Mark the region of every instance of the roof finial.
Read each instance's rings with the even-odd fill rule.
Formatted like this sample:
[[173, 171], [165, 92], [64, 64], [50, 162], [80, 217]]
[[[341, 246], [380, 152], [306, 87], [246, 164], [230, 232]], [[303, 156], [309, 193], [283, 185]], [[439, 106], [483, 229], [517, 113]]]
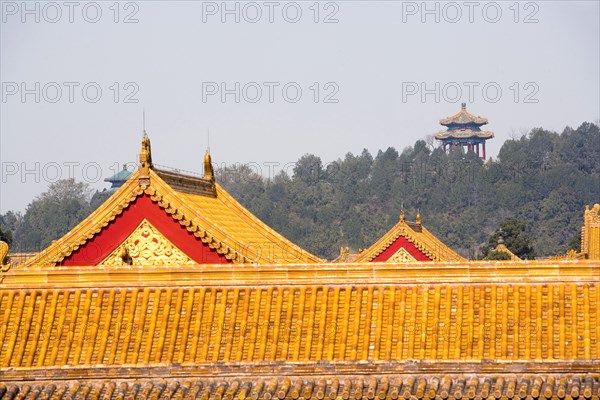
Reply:
[[215, 178], [214, 177], [214, 172], [212, 164], [212, 158], [211, 158], [209, 149], [207, 149], [207, 150], [204, 157], [204, 173], [203, 178], [212, 182], [214, 182]]
[[144, 135], [146, 133], [145, 118], [145, 109], [143, 109], [143, 131]]
[[500, 228], [498, 232], [498, 238], [497, 243], [500, 244], [504, 244], [504, 240], [503, 236], [504, 232], [502, 228]]
[[207, 149], [204, 158], [204, 174], [203, 178], [212, 182], [214, 182], [215, 179], [214, 174], [214, 170], [212, 164], [212, 159], [210, 153], [210, 128], [207, 128]]
[[401, 203], [400, 218], [400, 222], [405, 222], [405, 212], [403, 204], [403, 200]]
[[419, 209], [416, 216], [416, 220], [415, 222], [419, 225], [421, 225], [421, 220], [420, 209]]
[[146, 132], [144, 131], [141, 144], [141, 149], [139, 155], [139, 166], [138, 168], [140, 172], [140, 178], [149, 178], [149, 171], [152, 167], [152, 163], [151, 150], [150, 140]]
[[466, 103], [462, 103], [461, 106], [461, 108], [464, 112], [466, 109]]

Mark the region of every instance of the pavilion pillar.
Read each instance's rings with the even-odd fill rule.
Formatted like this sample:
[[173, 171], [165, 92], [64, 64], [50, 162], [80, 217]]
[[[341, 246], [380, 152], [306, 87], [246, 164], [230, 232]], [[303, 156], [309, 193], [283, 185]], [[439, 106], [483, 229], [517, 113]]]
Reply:
[[476, 146], [476, 153], [478, 157], [479, 155], [479, 143], [478, 143], [474, 145]]
[[486, 150], [485, 143], [484, 141], [482, 145], [483, 155], [483, 160], [486, 160]]

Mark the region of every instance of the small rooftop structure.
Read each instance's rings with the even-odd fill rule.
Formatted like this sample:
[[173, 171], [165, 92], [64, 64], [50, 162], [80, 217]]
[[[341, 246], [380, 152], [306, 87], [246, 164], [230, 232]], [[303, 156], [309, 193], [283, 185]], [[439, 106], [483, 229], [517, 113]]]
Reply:
[[127, 168], [127, 164], [123, 164], [123, 169], [110, 177], [109, 177], [103, 181], [111, 183], [110, 191], [114, 191], [120, 187], [133, 175], [133, 171], [131, 171]]

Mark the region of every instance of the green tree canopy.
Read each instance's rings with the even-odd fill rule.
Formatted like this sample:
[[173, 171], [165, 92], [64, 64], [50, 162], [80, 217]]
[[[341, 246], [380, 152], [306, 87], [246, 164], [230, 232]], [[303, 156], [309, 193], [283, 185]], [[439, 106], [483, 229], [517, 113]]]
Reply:
[[482, 248], [482, 252], [485, 257], [489, 259], [504, 259], [499, 257], [498, 252], [494, 251], [499, 242], [501, 236], [505, 245], [505, 246], [517, 256], [522, 259], [535, 259], [535, 253], [530, 239], [526, 232], [526, 223], [513, 218], [507, 218], [502, 221], [494, 234], [489, 239], [487, 244]]
[[14, 236], [17, 245], [15, 251], [38, 251], [46, 247], [54, 240], [65, 234], [88, 215], [92, 211], [89, 203], [91, 195], [91, 190], [87, 184], [77, 182], [73, 179], [66, 179], [50, 184], [48, 190], [37, 197], [29, 204], [18, 226]]
[[511, 256], [505, 252], [492, 250], [488, 252], [485, 258], [488, 260], [510, 260]]
[[10, 245], [12, 242], [12, 231], [8, 230], [4, 231], [1, 225], [0, 227], [0, 241], [3, 241]]
[[[561, 254], [573, 246], [574, 239], [579, 233], [584, 205], [600, 200], [600, 132], [596, 124], [584, 123], [578, 129], [566, 128], [562, 134], [537, 128], [519, 138], [506, 141], [499, 152], [498, 159], [484, 162], [475, 155], [458, 148], [446, 153], [439, 147], [431, 150], [432, 146], [421, 140], [399, 152], [392, 147], [379, 151], [374, 157], [365, 149], [360, 155], [348, 154], [325, 167], [319, 157], [308, 154], [300, 159], [292, 177], [284, 173], [272, 180], [224, 184], [246, 206], [272, 227], [308, 250], [328, 259], [336, 257], [341, 246], [349, 246], [355, 250], [368, 247], [396, 223], [400, 208], [405, 208], [409, 221], [420, 209], [424, 225], [446, 243], [466, 257], [480, 257], [489, 253], [497, 228], [504, 227], [506, 245], [521, 258]], [[506, 219], [514, 222], [507, 226]]]

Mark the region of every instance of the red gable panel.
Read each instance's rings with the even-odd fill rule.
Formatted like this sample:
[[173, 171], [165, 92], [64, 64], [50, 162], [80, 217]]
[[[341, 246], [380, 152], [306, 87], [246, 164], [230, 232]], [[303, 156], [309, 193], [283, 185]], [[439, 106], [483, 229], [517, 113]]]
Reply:
[[384, 262], [391, 258], [400, 248], [404, 248], [408, 253], [418, 261], [431, 261], [431, 259], [417, 248], [416, 246], [403, 236], [400, 236], [386, 249], [372, 260], [374, 262]]
[[155, 203], [151, 199], [148, 195], [142, 195], [135, 200], [118, 216], [106, 227], [69, 256], [64, 259], [59, 265], [70, 266], [97, 265], [117, 248], [141, 223], [145, 219], [161, 232], [164, 236], [189, 257], [200, 264], [232, 263], [188, 231]]

